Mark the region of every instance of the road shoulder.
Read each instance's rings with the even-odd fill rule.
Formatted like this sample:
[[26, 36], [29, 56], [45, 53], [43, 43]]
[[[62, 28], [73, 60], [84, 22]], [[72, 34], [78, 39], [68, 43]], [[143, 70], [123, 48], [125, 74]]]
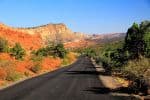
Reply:
[[[102, 75], [104, 74], [99, 74], [98, 77], [100, 81], [101, 82], [102, 82], [105, 88], [110, 88], [108, 89], [113, 90], [123, 87], [127, 87], [128, 86], [127, 83], [124, 83], [120, 81], [122, 79], [115, 76], [107, 75], [108, 74], [104, 75], [106, 74]], [[125, 93], [110, 93], [112, 95], [118, 96], [117, 95], [121, 96], [119, 95], [124, 96], [131, 96], [137, 98], [137, 100], [145, 100], [141, 98], [144, 98], [138, 95], [134, 95]], [[105, 69], [101, 66], [97, 64], [96, 63], [94, 59], [91, 59], [92, 62], [95, 67], [97, 72], [104, 73], [105, 73]]]

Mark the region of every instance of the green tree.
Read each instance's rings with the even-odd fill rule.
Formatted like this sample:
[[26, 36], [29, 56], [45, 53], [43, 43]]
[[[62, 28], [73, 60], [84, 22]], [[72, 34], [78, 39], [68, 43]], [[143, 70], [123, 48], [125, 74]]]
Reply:
[[111, 58], [111, 60], [112, 64], [110, 65], [117, 66], [121, 66], [127, 63], [129, 61], [127, 60], [134, 59], [140, 59], [138, 58], [142, 55], [143, 56], [150, 57], [150, 21], [145, 21], [143, 22], [139, 25], [135, 23], [133, 23], [133, 25], [128, 29], [125, 39], [124, 43], [122, 48], [116, 48], [116, 50], [111, 50], [111, 53], [106, 50], [105, 51], [105, 56], [109, 56], [106, 58]]
[[18, 43], [17, 42], [13, 48], [11, 48], [11, 55], [13, 56], [17, 59], [21, 59], [22, 60], [25, 55], [25, 50], [21, 47], [22, 46]]
[[132, 26], [132, 27], [128, 29], [127, 34], [125, 38], [125, 46], [124, 44], [125, 50], [129, 51], [130, 57], [131, 58], [139, 58], [140, 55], [149, 56], [150, 56], [150, 21], [144, 21], [139, 25], [135, 23]]
[[140, 25], [141, 32], [145, 35], [143, 37], [144, 45], [144, 55], [148, 57], [150, 57], [150, 21], [143, 21]]
[[144, 53], [144, 46], [143, 35], [145, 34], [141, 33], [141, 32], [138, 24], [134, 23], [131, 28], [128, 29], [127, 34], [125, 38], [125, 46], [124, 44], [125, 50], [129, 51], [130, 55], [130, 58], [134, 58], [132, 59], [137, 58], [140, 57], [138, 56]]

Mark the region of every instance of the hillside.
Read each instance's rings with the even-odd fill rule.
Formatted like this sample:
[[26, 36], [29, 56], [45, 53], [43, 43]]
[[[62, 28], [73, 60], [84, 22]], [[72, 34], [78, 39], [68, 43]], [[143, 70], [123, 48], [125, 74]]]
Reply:
[[[50, 47], [50, 46], [45, 45], [46, 38], [44, 40], [43, 35], [47, 36], [51, 39], [56, 39], [50, 37], [49, 34], [51, 35], [54, 33], [51, 31], [56, 31], [54, 35], [56, 35], [57, 29], [59, 30], [60, 26], [54, 29], [49, 29], [48, 25], [40, 27], [32, 28], [15, 28], [8, 26], [4, 24], [0, 24], [0, 88], [5, 85], [10, 84], [21, 79], [23, 79], [31, 77], [47, 72], [52, 71], [68, 64], [70, 64], [76, 60], [76, 54], [72, 52], [67, 51], [64, 47], [63, 44], [57, 44]], [[78, 36], [71, 33], [69, 33], [69, 30], [67, 34], [69, 34], [75, 37]], [[67, 27], [65, 31], [64, 29], [64, 34], [62, 31], [61, 35], [65, 34], [65, 32], [67, 32]], [[39, 31], [42, 30], [41, 33], [36, 31]], [[65, 35], [63, 38], [65, 41]], [[45, 34], [50, 33], [47, 35]], [[48, 29], [45, 28], [47, 27]]]
[[124, 38], [125, 36], [125, 34], [121, 33], [100, 34], [89, 35], [77, 32], [72, 32], [66, 25], [62, 23], [58, 24], [48, 24], [40, 26], [35, 27], [19, 28], [11, 27], [1, 23], [0, 26], [0, 37], [4, 38], [9, 41], [10, 46], [12, 46], [17, 42], [18, 42], [27, 50], [35, 50], [43, 46], [49, 42], [49, 41], [53, 42], [60, 41], [64, 43], [66, 48], [77, 48], [91, 46], [89, 45], [101, 44], [114, 41], [120, 40]]
[[70, 42], [65, 43], [65, 47], [67, 48], [71, 48], [71, 49], [75, 48], [79, 48], [83, 47], [83, 48], [94, 45], [98, 44], [102, 45], [100, 44], [110, 43], [116, 41], [118, 41], [123, 40], [126, 34], [124, 33], [112, 33], [108, 34], [97, 34], [89, 35], [89, 37], [83, 40], [76, 41]]
[[61, 40], [62, 42], [66, 42], [75, 41], [76, 39], [80, 40], [78, 39], [82, 39], [87, 35], [75, 32], [73, 32], [68, 28], [67, 27], [65, 24], [61, 23], [59, 24], [48, 24], [40, 26], [35, 27], [23, 28], [18, 28], [18, 30], [22, 30], [20, 31], [25, 32], [32, 35], [36, 34], [40, 34], [42, 38], [44, 41], [45, 43], [47, 39], [50, 39], [52, 41], [57, 40]]
[[97, 35], [98, 34], [91, 35], [93, 36], [89, 39], [92, 41], [96, 43], [96, 44], [100, 44], [107, 43], [115, 41], [123, 40], [126, 34], [124, 33], [109, 33], [105, 34], [101, 34]]
[[24, 48], [28, 50], [32, 50], [40, 48], [42, 45], [42, 39], [40, 35], [41, 34], [31, 34], [33, 35], [26, 33], [28, 32], [24, 32], [20, 30], [7, 26], [3, 24], [0, 24], [0, 37], [5, 38], [7, 40], [8, 40], [10, 46], [12, 46], [17, 42], [19, 42]]
[[1, 23], [0, 26], [0, 37], [4, 38], [8, 41], [10, 45], [14, 45], [17, 42], [19, 42], [25, 49], [30, 50], [34, 50], [41, 47], [41, 46], [45, 45], [48, 41], [48, 40], [53, 41], [55, 41], [70, 42], [84, 39], [84, 38], [88, 36], [80, 33], [74, 32], [72, 32], [69, 28], [68, 29], [66, 25], [62, 24], [49, 24], [35, 27], [25, 28], [17, 28], [11, 27]]

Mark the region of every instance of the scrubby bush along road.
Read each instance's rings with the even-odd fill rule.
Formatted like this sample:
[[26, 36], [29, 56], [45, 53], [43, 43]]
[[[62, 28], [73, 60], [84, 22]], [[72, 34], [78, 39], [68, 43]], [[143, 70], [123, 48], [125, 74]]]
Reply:
[[102, 83], [98, 78], [98, 74], [102, 74], [97, 72], [96, 72], [95, 68], [92, 63], [90, 59], [86, 57], [80, 57], [75, 63], [67, 67], [62, 68], [47, 74], [41, 76], [26, 80], [26, 81], [16, 84], [15, 86], [9, 87], [5, 89], [0, 91], [0, 100], [101, 100], [129, 100], [132, 98], [128, 96], [115, 96], [107, 93], [111, 92], [109, 89], [104, 87]]
[[145, 95], [150, 95], [150, 51], [150, 21], [144, 21], [139, 24], [133, 23], [133, 25], [129, 28], [127, 32], [124, 40], [112, 42], [113, 43], [108, 43], [102, 46], [97, 46], [84, 49], [79, 51], [82, 54], [86, 55], [95, 59], [97, 63], [101, 65], [111, 74], [117, 76], [122, 77], [125, 79], [130, 81], [130, 87], [134, 93], [134, 94]]
[[0, 88], [6, 87], [11, 84], [12, 84], [17, 81], [35, 76], [36, 76], [43, 73], [52, 71], [64, 66], [71, 64], [71, 63], [75, 62], [76, 59], [78, 55], [75, 53], [67, 50], [62, 43], [52, 43], [50, 42], [49, 44], [35, 50], [28, 50], [23, 48], [20, 43], [15, 43], [14, 45], [10, 45], [6, 39], [0, 37]]

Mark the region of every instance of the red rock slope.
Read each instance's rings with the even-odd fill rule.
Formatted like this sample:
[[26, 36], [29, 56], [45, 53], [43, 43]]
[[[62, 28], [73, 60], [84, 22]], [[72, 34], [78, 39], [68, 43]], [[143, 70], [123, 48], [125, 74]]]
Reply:
[[26, 49], [29, 50], [33, 50], [38, 48], [42, 46], [42, 39], [40, 35], [38, 34], [34, 34], [32, 35], [25, 32], [20, 31], [20, 30], [9, 27], [3, 24], [0, 24], [0, 37], [5, 38], [7, 41], [8, 39], [8, 41], [11, 46], [18, 42]]

